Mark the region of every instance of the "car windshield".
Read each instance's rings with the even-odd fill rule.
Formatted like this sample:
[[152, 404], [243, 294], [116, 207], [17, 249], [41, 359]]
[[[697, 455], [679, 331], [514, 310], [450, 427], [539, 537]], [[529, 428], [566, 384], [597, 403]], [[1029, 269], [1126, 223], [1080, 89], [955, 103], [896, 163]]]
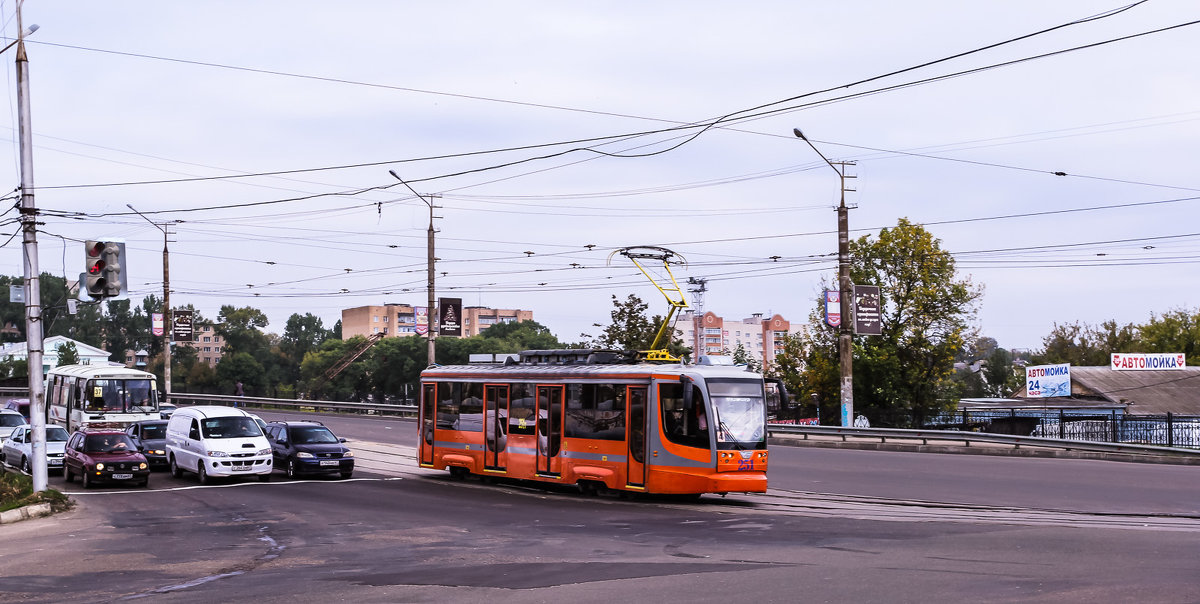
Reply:
[[87, 411], [96, 412], [137, 412], [141, 413], [154, 412], [157, 408], [157, 394], [153, 387], [154, 381], [146, 379], [97, 379], [89, 381], [85, 406]]
[[46, 426], [46, 442], [66, 442], [69, 438], [69, 434], [64, 428], [57, 426]]
[[22, 416], [15, 414], [9, 414], [0, 414], [0, 427], [15, 427], [27, 424]]
[[229, 417], [211, 418], [202, 420], [202, 429], [204, 438], [238, 438], [262, 436], [262, 432], [258, 424], [251, 418], [244, 416], [233, 416]]
[[300, 427], [292, 427], [291, 434], [294, 444], [309, 444], [338, 443], [338, 440], [332, 432], [327, 428], [319, 426], [304, 426]]
[[92, 453], [102, 453], [135, 451], [137, 450], [130, 438], [124, 434], [93, 434], [86, 437], [85, 451]]
[[717, 426], [717, 444], [732, 444], [736, 446], [752, 448], [765, 448], [765, 413], [763, 395], [763, 383], [759, 380], [709, 380], [707, 383], [713, 403]]
[[165, 439], [166, 423], [160, 424], [143, 424], [141, 430], [142, 434], [141, 439], [146, 440]]

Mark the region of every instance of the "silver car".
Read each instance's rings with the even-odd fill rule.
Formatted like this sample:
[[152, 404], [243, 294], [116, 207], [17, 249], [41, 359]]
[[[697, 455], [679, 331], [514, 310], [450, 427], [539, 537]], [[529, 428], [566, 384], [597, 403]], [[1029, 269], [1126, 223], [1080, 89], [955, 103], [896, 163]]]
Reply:
[[[31, 461], [32, 457], [31, 446], [31, 438], [32, 428], [28, 426], [21, 426], [14, 429], [11, 435], [0, 446], [0, 456], [5, 464], [14, 467], [18, 467], [26, 473], [32, 473]], [[51, 472], [62, 472], [63, 464], [65, 448], [69, 435], [63, 427], [53, 426], [46, 426], [46, 445], [47, 469]]]
[[24, 417], [18, 412], [6, 409], [0, 409], [0, 439], [4, 439], [9, 437], [15, 428], [22, 426], [26, 426], [27, 422]]

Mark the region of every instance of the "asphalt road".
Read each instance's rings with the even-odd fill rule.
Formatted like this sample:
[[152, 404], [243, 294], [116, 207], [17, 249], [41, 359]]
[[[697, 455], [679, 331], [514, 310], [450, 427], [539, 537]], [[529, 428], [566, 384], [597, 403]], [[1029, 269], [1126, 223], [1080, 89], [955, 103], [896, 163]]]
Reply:
[[0, 526], [0, 602], [88, 602], [141, 600], [171, 602], [261, 601], [450, 602], [598, 602], [655, 600], [661, 602], [939, 602], [943, 601], [1168, 602], [1200, 601], [1200, 514], [1196, 514], [1199, 468], [1092, 461], [946, 455], [772, 447], [771, 493], [757, 496], [704, 497], [698, 504], [661, 499], [587, 498], [573, 493], [514, 484], [452, 481], [445, 473], [419, 470], [411, 458], [416, 436], [413, 422], [358, 418], [326, 418], [325, 422], [354, 446], [360, 467], [354, 480], [235, 482], [206, 488], [156, 472], [149, 489], [69, 489], [80, 504], [76, 510], [50, 518]]

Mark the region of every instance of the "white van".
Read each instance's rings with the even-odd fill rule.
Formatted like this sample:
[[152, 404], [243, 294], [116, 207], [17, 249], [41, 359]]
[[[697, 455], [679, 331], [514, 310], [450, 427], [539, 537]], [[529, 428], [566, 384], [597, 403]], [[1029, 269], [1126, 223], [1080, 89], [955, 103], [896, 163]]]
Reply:
[[240, 409], [220, 406], [194, 406], [181, 408], [174, 412], [168, 422], [166, 433], [166, 448], [172, 475], [179, 478], [184, 471], [195, 473], [202, 484], [207, 484], [209, 477], [220, 476], [257, 475], [260, 481], [269, 481], [272, 470], [271, 446], [259, 426], [250, 415]]

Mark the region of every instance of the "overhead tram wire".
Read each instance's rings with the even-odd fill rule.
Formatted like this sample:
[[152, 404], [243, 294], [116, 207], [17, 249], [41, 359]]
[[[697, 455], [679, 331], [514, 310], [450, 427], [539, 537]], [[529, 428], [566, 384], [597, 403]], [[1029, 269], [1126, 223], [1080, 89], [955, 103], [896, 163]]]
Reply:
[[[585, 147], [572, 149], [553, 154], [506, 163], [491, 167], [436, 177], [444, 178], [554, 157], [575, 151], [589, 151], [614, 157], [640, 157], [662, 153], [682, 145], [709, 129], [731, 121], [740, 122], [798, 110], [817, 103], [779, 109], [751, 115], [742, 115], [777, 105], [825, 93], [852, 87], [934, 65], [1054, 31], [1066, 27], [1110, 17], [1150, 0], [1142, 0], [1127, 6], [961, 53], [842, 85], [807, 93], [733, 112], [712, 119], [689, 123], [655, 120], [680, 125], [662, 129], [533, 145], [428, 157], [267, 172], [249, 173], [187, 179], [47, 186], [38, 187], [44, 189], [143, 185], [244, 178], [258, 176], [270, 176], [361, 167], [376, 167], [384, 165], [438, 159], [456, 158], [503, 152], [507, 152], [637, 137], [682, 130], [701, 129], [686, 140], [671, 148], [649, 154], [627, 156], [609, 153]], [[1122, 37], [944, 75], [835, 98], [819, 103], [824, 104], [932, 82], [1081, 50], [1192, 25], [1200, 21], [1194, 21]], [[413, 182], [424, 182], [432, 179], [413, 180]]]

